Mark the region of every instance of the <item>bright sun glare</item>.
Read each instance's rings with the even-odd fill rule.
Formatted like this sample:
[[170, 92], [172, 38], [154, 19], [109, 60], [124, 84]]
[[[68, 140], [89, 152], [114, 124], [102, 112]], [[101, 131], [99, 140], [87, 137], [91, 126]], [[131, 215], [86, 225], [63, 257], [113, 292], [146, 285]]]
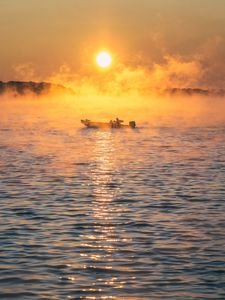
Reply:
[[110, 54], [111, 53], [109, 53], [105, 51], [101, 52], [97, 55], [96, 60], [98, 66], [102, 68], [106, 68], [109, 67], [112, 63], [112, 58]]

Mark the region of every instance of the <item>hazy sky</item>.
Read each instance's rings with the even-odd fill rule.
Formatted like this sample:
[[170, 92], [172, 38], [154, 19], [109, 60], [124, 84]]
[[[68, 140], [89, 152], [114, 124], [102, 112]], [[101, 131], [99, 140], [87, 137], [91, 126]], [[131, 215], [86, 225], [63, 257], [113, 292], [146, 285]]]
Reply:
[[140, 66], [150, 68], [155, 64], [164, 65], [166, 56], [172, 57], [181, 61], [198, 61], [210, 74], [208, 80], [213, 73], [220, 86], [224, 82], [225, 42], [225, 0], [0, 0], [0, 34], [1, 38], [0, 57], [0, 80], [23, 79], [24, 75], [44, 79], [59, 70], [61, 65], [66, 65], [74, 72], [82, 72], [93, 64], [93, 56], [100, 47], [108, 47], [116, 56], [118, 62], [133, 68]]

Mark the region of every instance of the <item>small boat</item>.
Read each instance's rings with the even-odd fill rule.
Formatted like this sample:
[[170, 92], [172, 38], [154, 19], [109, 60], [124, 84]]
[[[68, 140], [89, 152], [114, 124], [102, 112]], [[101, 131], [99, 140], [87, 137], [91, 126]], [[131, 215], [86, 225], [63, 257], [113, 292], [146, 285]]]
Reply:
[[136, 128], [136, 122], [134, 121], [130, 121], [129, 124], [122, 124], [123, 122], [124, 121], [117, 118], [115, 119], [117, 120], [111, 120], [108, 122], [94, 122], [87, 119], [83, 120], [81, 120], [81, 123], [85, 125], [86, 127], [91, 128], [96, 128], [94, 129], [101, 128], [114, 128], [118, 129], [123, 128], [132, 128], [132, 129]]

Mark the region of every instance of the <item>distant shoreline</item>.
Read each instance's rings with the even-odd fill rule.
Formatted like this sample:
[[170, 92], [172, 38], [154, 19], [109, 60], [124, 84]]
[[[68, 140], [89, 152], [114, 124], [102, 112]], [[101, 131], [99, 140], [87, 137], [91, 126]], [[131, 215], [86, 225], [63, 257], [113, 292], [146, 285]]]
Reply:
[[0, 81], [0, 96], [1, 96], [8, 93], [12, 94], [14, 96], [24, 96], [28, 94], [32, 94], [38, 96], [42, 96], [49, 93], [54, 92], [70, 94], [74, 94], [74, 90], [64, 87], [63, 85], [55, 84], [47, 82], [43, 82], [23, 81], [10, 81], [6, 82]]
[[[0, 81], [0, 97], [8, 93], [15, 97], [20, 96], [26, 96], [27, 94], [31, 94], [37, 96], [42, 96], [54, 92], [62, 94], [67, 94], [74, 95], [75, 91], [62, 85], [45, 82], [21, 81], [10, 81], [6, 82]], [[197, 88], [170, 88], [168, 89], [159, 90], [156, 92], [160, 95], [179, 96], [192, 96], [197, 95], [204, 96], [208, 96], [225, 97], [225, 89], [215, 89], [213, 90]]]

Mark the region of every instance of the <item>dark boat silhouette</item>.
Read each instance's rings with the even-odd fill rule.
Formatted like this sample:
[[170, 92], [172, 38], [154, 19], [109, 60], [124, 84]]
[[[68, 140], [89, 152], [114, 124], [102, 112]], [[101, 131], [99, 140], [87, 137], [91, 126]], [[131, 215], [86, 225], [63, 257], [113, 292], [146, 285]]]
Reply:
[[85, 125], [86, 127], [91, 128], [114, 128], [118, 129], [123, 128], [132, 128], [132, 129], [136, 128], [136, 122], [134, 121], [130, 121], [129, 124], [122, 124], [123, 122], [124, 121], [117, 118], [115, 119], [117, 120], [111, 120], [108, 122], [94, 122], [87, 119], [83, 120], [81, 120], [81, 123]]

